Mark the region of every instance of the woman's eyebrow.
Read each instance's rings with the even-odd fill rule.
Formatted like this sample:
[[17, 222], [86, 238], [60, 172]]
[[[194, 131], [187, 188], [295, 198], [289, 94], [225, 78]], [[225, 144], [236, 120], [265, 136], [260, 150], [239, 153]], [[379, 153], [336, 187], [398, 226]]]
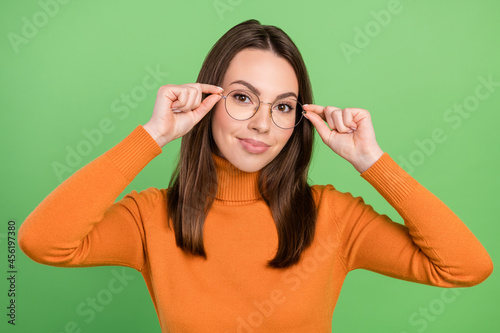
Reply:
[[[244, 85], [250, 90], [256, 94], [260, 96], [261, 95], [260, 91], [251, 84], [248, 82], [244, 80], [235, 80], [237, 81], [233, 81], [230, 85], [235, 84], [240, 84]], [[276, 98], [276, 100], [292, 96], [298, 99], [297, 95], [293, 92], [288, 92], [278, 95]]]

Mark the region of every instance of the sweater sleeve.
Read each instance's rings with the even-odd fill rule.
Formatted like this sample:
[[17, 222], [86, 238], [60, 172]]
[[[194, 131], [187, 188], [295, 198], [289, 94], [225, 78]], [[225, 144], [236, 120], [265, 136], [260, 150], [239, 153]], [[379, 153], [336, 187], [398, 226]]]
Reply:
[[158, 190], [150, 188], [139, 193], [133, 191], [114, 204], [116, 199], [144, 167], [163, 150], [142, 126], [138, 125], [128, 136], [109, 150], [77, 171], [52, 191], [27, 217], [19, 229], [19, 246], [24, 253], [34, 261], [48, 265], [66, 267], [76, 267], [110, 265], [128, 266], [140, 271], [145, 263], [143, 219], [147, 219], [152, 208], [159, 198]]
[[413, 282], [442, 287], [464, 287], [476, 285], [483, 281], [492, 273], [493, 267], [492, 260], [483, 246], [468, 228], [447, 206], [400, 167], [388, 154], [384, 153], [379, 160], [361, 175], [366, 180], [392, 205], [404, 220], [404, 225], [393, 221], [385, 214], [380, 215], [369, 205], [365, 204], [362, 198], [353, 196], [349, 193], [341, 193], [338, 201], [343, 203], [338, 212], [334, 214], [342, 229], [341, 236], [341, 255], [348, 271], [361, 268], [392, 277]]

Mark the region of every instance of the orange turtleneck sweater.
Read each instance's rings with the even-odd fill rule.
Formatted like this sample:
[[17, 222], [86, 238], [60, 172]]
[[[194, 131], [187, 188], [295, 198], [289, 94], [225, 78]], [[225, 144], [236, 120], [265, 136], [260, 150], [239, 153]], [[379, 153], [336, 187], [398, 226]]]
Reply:
[[404, 225], [391, 221], [389, 217], [376, 212], [359, 197], [338, 191], [331, 185], [312, 185], [314, 197], [319, 206], [316, 234], [312, 245], [304, 251], [299, 264], [284, 270], [266, 268], [267, 261], [273, 258], [278, 242], [276, 229], [268, 207], [259, 197], [256, 181], [259, 173], [243, 173], [218, 155], [213, 155], [217, 168], [218, 194], [204, 225], [204, 243], [208, 260], [188, 255], [177, 248], [173, 231], [167, 227], [165, 198], [167, 189], [149, 188], [140, 192], [133, 191], [115, 203], [117, 198], [138, 173], [162, 150], [140, 124], [121, 142], [76, 172], [46, 197], [26, 219], [19, 230], [19, 244], [24, 253], [36, 262], [56, 266], [76, 267], [107, 265], [128, 266], [141, 272], [151, 295], [163, 332], [331, 332], [332, 315], [344, 280], [349, 271], [362, 268], [399, 279], [447, 288], [473, 286], [485, 280], [492, 273], [493, 265], [487, 252], [463, 222], [443, 203], [396, 164], [387, 153], [361, 175], [395, 208], [404, 220]]

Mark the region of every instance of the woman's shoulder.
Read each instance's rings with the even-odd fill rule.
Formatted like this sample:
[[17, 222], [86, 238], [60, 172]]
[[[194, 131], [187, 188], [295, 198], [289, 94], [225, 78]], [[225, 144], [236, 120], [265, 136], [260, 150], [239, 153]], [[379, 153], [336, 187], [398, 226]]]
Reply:
[[314, 199], [317, 204], [332, 203], [338, 203], [336, 204], [344, 203], [351, 203], [364, 200], [361, 197], [357, 196], [356, 197], [350, 192], [341, 191], [337, 189], [334, 185], [330, 184], [318, 184], [310, 186]]
[[334, 195], [338, 192], [341, 193], [331, 184], [316, 184], [310, 186], [312, 192], [314, 197], [318, 196], [319, 197], [326, 195]]
[[145, 208], [151, 208], [159, 205], [160, 204], [165, 204], [166, 200], [167, 193], [167, 189], [161, 188], [151, 187], [141, 190], [133, 190], [126, 194], [121, 201], [124, 202], [133, 202], [139, 206]]

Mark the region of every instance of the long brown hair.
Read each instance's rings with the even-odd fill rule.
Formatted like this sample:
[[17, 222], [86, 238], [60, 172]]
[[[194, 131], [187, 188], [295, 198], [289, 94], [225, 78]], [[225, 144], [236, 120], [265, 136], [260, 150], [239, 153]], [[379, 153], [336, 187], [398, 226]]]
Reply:
[[[314, 237], [317, 212], [311, 189], [307, 182], [308, 172], [313, 147], [314, 129], [310, 122], [304, 119], [295, 128], [287, 143], [273, 161], [264, 167], [259, 174], [258, 186], [261, 196], [270, 208], [278, 232], [278, 248], [275, 257], [267, 263], [270, 268], [286, 268], [297, 263], [303, 250], [310, 245]], [[179, 161], [170, 181], [167, 196], [168, 216], [173, 222], [177, 246], [186, 252], [206, 258], [203, 242], [203, 227], [205, 219], [213, 203], [217, 190], [217, 178], [215, 165], [211, 153], [217, 151], [211, 131], [211, 120], [213, 112], [211, 111], [182, 138]], [[296, 46], [286, 33], [276, 26], [262, 25], [258, 20], [248, 20], [235, 26], [225, 33], [214, 45], [206, 57], [196, 82], [211, 84], [220, 86], [230, 62], [236, 54], [244, 49], [253, 49], [268, 50], [285, 59], [292, 65], [298, 80], [299, 88], [298, 100], [302, 104], [311, 104], [313, 100], [311, 85], [307, 71], [301, 55]]]

